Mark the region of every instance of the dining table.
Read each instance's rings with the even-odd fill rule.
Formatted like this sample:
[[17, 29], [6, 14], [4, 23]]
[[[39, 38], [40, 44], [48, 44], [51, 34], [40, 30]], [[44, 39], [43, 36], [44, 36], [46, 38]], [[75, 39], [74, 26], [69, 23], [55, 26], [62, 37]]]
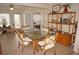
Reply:
[[26, 36], [31, 38], [32, 40], [31, 45], [32, 43], [33, 53], [33, 54], [37, 53], [39, 48], [38, 42], [44, 40], [44, 37], [45, 39], [46, 35], [41, 35], [41, 33], [33, 32], [35, 31], [29, 31], [31, 32], [26, 32], [25, 34]]

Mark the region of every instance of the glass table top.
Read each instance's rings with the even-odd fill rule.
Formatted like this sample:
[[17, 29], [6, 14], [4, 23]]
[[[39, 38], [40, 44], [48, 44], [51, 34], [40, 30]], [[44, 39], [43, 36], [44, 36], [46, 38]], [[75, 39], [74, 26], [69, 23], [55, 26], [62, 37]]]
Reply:
[[25, 35], [31, 38], [33, 39], [31, 40], [35, 40], [38, 39], [38, 40], [42, 38], [43, 37], [45, 37], [45, 35], [41, 35], [41, 32], [35, 32], [32, 31], [24, 33], [27, 34]]

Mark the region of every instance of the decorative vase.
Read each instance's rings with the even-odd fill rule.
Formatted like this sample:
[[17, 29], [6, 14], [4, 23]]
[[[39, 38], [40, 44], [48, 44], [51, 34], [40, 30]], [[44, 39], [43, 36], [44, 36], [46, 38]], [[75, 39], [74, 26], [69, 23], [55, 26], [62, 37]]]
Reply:
[[65, 6], [64, 8], [64, 12], [68, 12], [68, 7]]

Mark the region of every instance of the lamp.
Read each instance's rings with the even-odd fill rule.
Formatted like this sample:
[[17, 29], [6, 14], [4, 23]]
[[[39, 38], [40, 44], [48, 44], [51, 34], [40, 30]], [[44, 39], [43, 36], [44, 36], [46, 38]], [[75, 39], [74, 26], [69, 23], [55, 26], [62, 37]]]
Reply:
[[13, 5], [10, 5], [10, 10], [14, 10], [14, 9]]

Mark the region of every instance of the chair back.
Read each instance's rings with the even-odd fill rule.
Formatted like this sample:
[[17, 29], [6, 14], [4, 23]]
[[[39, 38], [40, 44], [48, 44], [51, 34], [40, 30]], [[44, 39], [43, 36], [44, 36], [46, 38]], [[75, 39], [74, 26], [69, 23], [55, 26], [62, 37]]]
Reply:
[[21, 33], [20, 36], [21, 39], [24, 40], [24, 36], [22, 35], [25, 35]]
[[54, 42], [56, 37], [55, 35], [48, 37], [45, 39], [45, 43], [48, 44]]
[[50, 39], [49, 38], [45, 38], [45, 42], [46, 44], [49, 43]]
[[16, 39], [20, 40], [19, 39], [18, 34], [16, 32], [15, 35]]
[[54, 35], [50, 37], [50, 41], [56, 41], [56, 36]]
[[48, 38], [50, 39], [47, 39], [46, 46], [45, 44], [44, 50], [47, 50], [55, 46], [56, 41], [55, 40], [56, 36], [55, 38], [55, 35], [52, 36]]
[[16, 38], [21, 42], [23, 42], [22, 37], [21, 39], [20, 32], [18, 30], [15, 34]]

